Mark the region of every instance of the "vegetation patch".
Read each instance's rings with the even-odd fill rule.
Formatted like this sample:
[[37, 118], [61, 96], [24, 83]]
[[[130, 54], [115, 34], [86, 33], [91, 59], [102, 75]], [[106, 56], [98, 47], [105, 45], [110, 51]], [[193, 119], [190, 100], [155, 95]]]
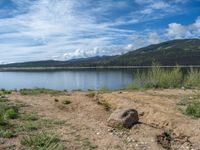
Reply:
[[191, 95], [185, 96], [184, 95], [178, 104], [180, 110], [185, 114], [189, 116], [191, 116], [195, 118], [200, 118], [200, 93], [198, 92], [195, 93]]
[[172, 69], [166, 69], [162, 68], [158, 65], [153, 65], [153, 67], [146, 72], [138, 72], [136, 76], [136, 83], [142, 87], [147, 88], [179, 88], [182, 86], [183, 80], [183, 75], [181, 71], [180, 67], [178, 67], [178, 66]]
[[169, 132], [163, 132], [162, 134], [158, 135], [157, 135], [156, 139], [158, 144], [160, 144], [164, 149], [171, 150], [172, 149], [171, 145], [172, 139], [171, 133]]
[[200, 71], [197, 69], [195, 69], [191, 68], [188, 72], [184, 73], [179, 66], [174, 67], [176, 68], [170, 69], [163, 68], [157, 64], [153, 64], [153, 65], [150, 69], [143, 71], [137, 71], [136, 75], [134, 77], [135, 81], [131, 84], [124, 88], [126, 90], [137, 90], [143, 88], [143, 89], [158, 88], [165, 88], [163, 89], [172, 88], [179, 88], [183, 87], [190, 88], [194, 88], [199, 89], [200, 87]]
[[41, 88], [38, 88], [34, 89], [21, 89], [20, 92], [21, 95], [36, 95], [43, 94], [58, 95], [66, 93], [63, 91], [54, 90]]
[[191, 68], [188, 74], [185, 79], [185, 84], [184, 82], [185, 86], [185, 87], [190, 88], [200, 88], [200, 71], [196, 69]]
[[64, 105], [68, 105], [72, 103], [70, 100], [65, 100], [62, 102]]
[[87, 93], [86, 96], [92, 98], [94, 98], [96, 94], [95, 92], [89, 92], [91, 93]]
[[107, 102], [103, 100], [100, 101], [99, 99], [98, 104], [103, 106], [106, 111], [110, 111], [112, 108], [111, 104], [110, 104]]
[[60, 139], [57, 136], [46, 133], [39, 133], [41, 134], [32, 135], [24, 137], [21, 141], [21, 144], [28, 147], [32, 148], [34, 150], [64, 150], [64, 146], [60, 143]]

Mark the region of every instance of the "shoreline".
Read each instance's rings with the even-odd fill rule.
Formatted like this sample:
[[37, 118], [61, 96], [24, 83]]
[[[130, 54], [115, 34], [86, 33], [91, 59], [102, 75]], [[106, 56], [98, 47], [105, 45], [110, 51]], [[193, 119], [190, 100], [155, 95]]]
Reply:
[[[94, 69], [142, 69], [153, 68], [157, 66], [97, 66], [95, 67], [4, 67], [0, 68], [0, 72], [13, 71], [49, 71], [70, 70], [77, 70]], [[185, 66], [187, 65], [182, 65], [178, 67], [183, 68], [200, 68], [200, 65], [196, 65], [192, 66], [193, 65]], [[178, 66], [176, 66], [159, 66], [162, 68], [174, 68]]]

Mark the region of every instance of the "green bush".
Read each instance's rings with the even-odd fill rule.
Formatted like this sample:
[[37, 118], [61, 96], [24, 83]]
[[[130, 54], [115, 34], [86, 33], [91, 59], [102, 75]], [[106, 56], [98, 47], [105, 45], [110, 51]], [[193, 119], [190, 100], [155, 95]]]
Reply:
[[59, 143], [61, 141], [56, 137], [58, 136], [53, 136], [46, 133], [41, 133], [33, 136], [31, 136], [33, 135], [25, 137], [21, 140], [21, 144], [31, 148], [31, 149], [36, 150], [62, 150], [64, 149], [63, 145]]
[[5, 119], [16, 119], [18, 116], [18, 110], [11, 108], [9, 108], [9, 109], [5, 111], [4, 116]]

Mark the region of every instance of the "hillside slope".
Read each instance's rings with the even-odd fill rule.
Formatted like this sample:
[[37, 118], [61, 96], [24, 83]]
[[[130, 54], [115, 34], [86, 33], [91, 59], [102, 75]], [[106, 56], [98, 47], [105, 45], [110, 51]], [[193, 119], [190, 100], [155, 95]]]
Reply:
[[109, 65], [133, 66], [142, 65], [140, 66], [146, 65], [148, 65], [147, 66], [152, 64], [152, 62], [157, 62], [161, 64], [162, 65], [177, 65], [175, 64], [184, 65], [200, 65], [200, 40], [198, 39], [186, 39], [184, 40], [175, 40], [162, 43], [154, 45], [150, 45], [150, 46], [133, 51], [130, 52], [126, 54], [113, 59], [109, 63]]

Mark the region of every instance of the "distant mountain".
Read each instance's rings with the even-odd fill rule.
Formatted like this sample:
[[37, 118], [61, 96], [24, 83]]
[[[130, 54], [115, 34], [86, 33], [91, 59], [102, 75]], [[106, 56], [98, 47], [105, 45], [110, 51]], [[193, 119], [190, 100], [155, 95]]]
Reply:
[[51, 60], [43, 61], [32, 62], [18, 63], [5, 65], [1, 65], [0, 67], [83, 67], [106, 66], [149, 66], [153, 63], [151, 62], [156, 62], [162, 65], [200, 65], [200, 39], [185, 39], [181, 40], [174, 40], [165, 42], [158, 44], [152, 45], [132, 51], [122, 55], [114, 56], [100, 56], [88, 58], [75, 59], [67, 61], [55, 61]]
[[175, 64], [184, 65], [200, 65], [200, 39], [185, 39], [183, 40], [174, 40], [165, 42], [158, 44], [152, 45], [127, 53], [116, 58], [115, 58], [109, 62], [109, 65], [134, 66], [142, 66], [147, 65], [147, 66], [152, 64], [152, 62], [157, 62], [162, 65], [177, 65]]

